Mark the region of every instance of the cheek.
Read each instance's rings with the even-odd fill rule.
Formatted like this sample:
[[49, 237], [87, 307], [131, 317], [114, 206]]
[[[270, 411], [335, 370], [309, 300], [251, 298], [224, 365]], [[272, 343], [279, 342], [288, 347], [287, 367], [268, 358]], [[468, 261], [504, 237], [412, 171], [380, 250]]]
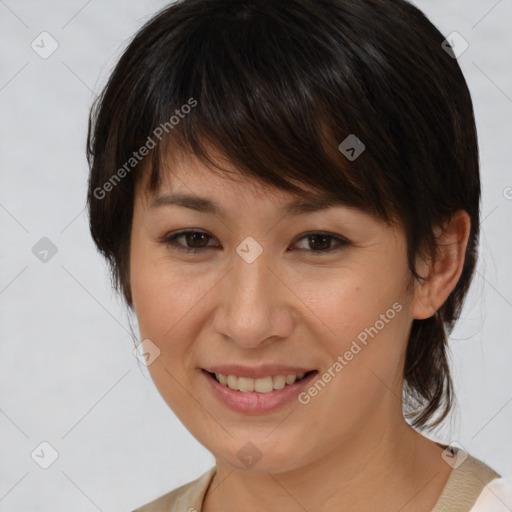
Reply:
[[377, 324], [378, 332], [403, 330], [403, 326], [394, 319], [401, 316], [397, 310], [404, 310], [410, 300], [405, 288], [405, 273], [401, 268], [390, 265], [384, 266], [371, 272], [364, 266], [353, 268], [342, 274], [327, 276], [320, 282], [303, 278], [294, 289], [297, 294], [316, 316], [316, 323], [320, 326], [325, 325], [326, 340], [331, 340], [336, 348], [342, 347], [362, 333], [362, 339], [365, 332]]
[[408, 313], [409, 307], [408, 299], [397, 290], [379, 294], [369, 294], [360, 289], [354, 288], [338, 292], [336, 298], [331, 301], [321, 315], [325, 322], [329, 327], [330, 334], [324, 338], [324, 343], [330, 358], [333, 362], [342, 358], [343, 372], [350, 375], [353, 381], [361, 380], [362, 376], [370, 370], [383, 375], [386, 381], [398, 370], [406, 346], [409, 327]]
[[171, 264], [165, 256], [147, 241], [140, 241], [136, 236], [132, 238], [130, 268], [130, 278], [134, 309], [137, 317], [142, 336], [160, 341], [172, 337], [173, 331], [178, 330], [177, 324], [188, 323], [188, 316], [208, 290], [208, 283], [196, 272], [189, 272], [181, 266]]
[[[331, 284], [328, 293], [318, 294], [317, 298], [310, 297], [310, 302], [315, 304], [318, 317], [323, 321], [317, 325], [327, 325], [329, 334], [321, 339], [330, 360], [328, 367], [337, 377], [325, 376], [331, 381], [328, 401], [344, 405], [345, 410], [358, 410], [363, 402], [375, 405], [387, 391], [385, 383], [392, 387], [400, 385], [402, 366], [411, 322], [410, 305], [411, 298], [405, 287], [407, 272], [400, 267], [390, 265], [389, 268], [383, 267], [378, 272], [354, 274], [344, 282], [337, 282], [335, 286]], [[351, 390], [349, 394], [345, 393], [347, 389]]]
[[183, 420], [198, 414], [191, 405], [190, 395], [183, 390], [192, 388], [191, 381], [194, 376], [189, 371], [188, 362], [193, 344], [191, 340], [197, 339], [197, 333], [201, 327], [200, 320], [197, 316], [198, 305], [207, 291], [198, 276], [194, 278], [172, 268], [161, 258], [156, 258], [141, 246], [135, 246], [132, 252], [131, 280], [134, 308], [138, 322], [141, 340], [149, 339], [159, 348], [159, 355], [148, 367], [151, 377], [165, 402]]
[[136, 313], [139, 320], [139, 324], [151, 329], [154, 335], [160, 337], [183, 317], [198, 301], [200, 290], [190, 282], [185, 282], [178, 276], [164, 275], [156, 270], [144, 269], [133, 279], [132, 290]]

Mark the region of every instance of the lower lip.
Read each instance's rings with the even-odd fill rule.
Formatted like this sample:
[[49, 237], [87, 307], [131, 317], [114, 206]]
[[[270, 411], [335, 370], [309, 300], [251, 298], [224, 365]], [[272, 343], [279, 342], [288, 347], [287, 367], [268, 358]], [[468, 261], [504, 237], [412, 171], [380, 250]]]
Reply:
[[315, 376], [318, 372], [314, 372], [302, 379], [302, 380], [291, 385], [287, 385], [283, 388], [279, 390], [274, 390], [270, 393], [244, 392], [234, 390], [221, 384], [207, 372], [204, 370], [200, 370], [207, 381], [215, 396], [224, 404], [231, 409], [237, 412], [253, 414], [260, 414], [274, 411], [282, 407], [297, 398], [301, 392]]

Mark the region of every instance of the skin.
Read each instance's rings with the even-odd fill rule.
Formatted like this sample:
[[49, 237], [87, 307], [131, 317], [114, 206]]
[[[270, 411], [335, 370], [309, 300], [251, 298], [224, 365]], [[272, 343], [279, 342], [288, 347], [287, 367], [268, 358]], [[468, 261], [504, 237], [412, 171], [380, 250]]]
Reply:
[[[142, 339], [151, 339], [162, 353], [148, 368], [161, 396], [195, 438], [215, 456], [217, 471], [202, 508], [206, 512], [250, 510], [285, 511], [429, 511], [434, 506], [452, 470], [441, 458], [442, 448], [413, 430], [403, 419], [401, 397], [404, 356], [412, 320], [431, 317], [456, 285], [462, 269], [470, 222], [466, 212], [458, 212], [445, 226], [436, 263], [418, 260], [418, 267], [427, 280], [410, 288], [411, 276], [407, 265], [405, 236], [400, 226], [390, 226], [366, 212], [340, 205], [321, 211], [282, 218], [276, 211], [296, 196], [240, 176], [237, 181], [211, 170], [194, 157], [174, 151], [159, 194], [178, 191], [206, 197], [220, 204], [225, 211], [225, 218], [177, 206], [151, 207], [153, 196], [146, 194], [147, 170], [136, 188], [130, 251], [130, 287]], [[271, 414], [248, 415], [230, 410], [210, 392], [199, 369], [215, 364], [232, 363], [255, 365], [261, 362], [297, 365], [325, 372], [365, 328], [372, 326], [398, 301], [402, 308], [307, 406], [295, 400]], [[185, 254], [161, 242], [162, 237], [190, 228], [212, 236], [195, 242], [195, 247], [213, 246], [196, 254]], [[350, 243], [323, 254], [304, 235], [324, 231], [346, 238]], [[250, 265], [236, 253], [237, 246], [249, 235], [259, 242], [264, 252]], [[263, 456], [253, 467], [247, 468], [236, 455], [250, 441]], [[186, 236], [178, 241], [187, 248]]]

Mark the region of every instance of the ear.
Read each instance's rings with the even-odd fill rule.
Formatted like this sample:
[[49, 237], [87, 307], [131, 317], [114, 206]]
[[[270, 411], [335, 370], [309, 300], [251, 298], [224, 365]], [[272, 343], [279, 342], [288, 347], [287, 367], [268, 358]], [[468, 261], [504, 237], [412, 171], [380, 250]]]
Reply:
[[417, 269], [419, 274], [426, 279], [416, 282], [412, 307], [413, 319], [425, 319], [433, 316], [444, 303], [457, 284], [463, 269], [466, 251], [471, 225], [470, 217], [466, 211], [458, 210], [441, 226], [437, 226], [434, 230], [437, 239], [438, 247], [434, 258], [417, 261]]

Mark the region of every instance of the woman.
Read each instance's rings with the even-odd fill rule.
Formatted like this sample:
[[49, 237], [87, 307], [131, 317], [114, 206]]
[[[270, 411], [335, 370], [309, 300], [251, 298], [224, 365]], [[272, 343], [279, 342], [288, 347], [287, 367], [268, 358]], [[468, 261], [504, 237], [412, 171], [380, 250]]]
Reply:
[[447, 338], [459, 314], [475, 268], [478, 241], [480, 188], [477, 140], [470, 94], [452, 48], [419, 10], [403, 0], [183, 0], [162, 11], [140, 30], [122, 56], [91, 115], [88, 152], [91, 169], [88, 198], [91, 232], [97, 247], [110, 263], [116, 285], [137, 317], [142, 341], [137, 348], [164, 400], [192, 434], [215, 456], [215, 467], [198, 479], [137, 509], [141, 511], [313, 510], [318, 511], [467, 511], [498, 473], [457, 446], [439, 445], [420, 433], [440, 424], [450, 412], [453, 394], [447, 357]]

